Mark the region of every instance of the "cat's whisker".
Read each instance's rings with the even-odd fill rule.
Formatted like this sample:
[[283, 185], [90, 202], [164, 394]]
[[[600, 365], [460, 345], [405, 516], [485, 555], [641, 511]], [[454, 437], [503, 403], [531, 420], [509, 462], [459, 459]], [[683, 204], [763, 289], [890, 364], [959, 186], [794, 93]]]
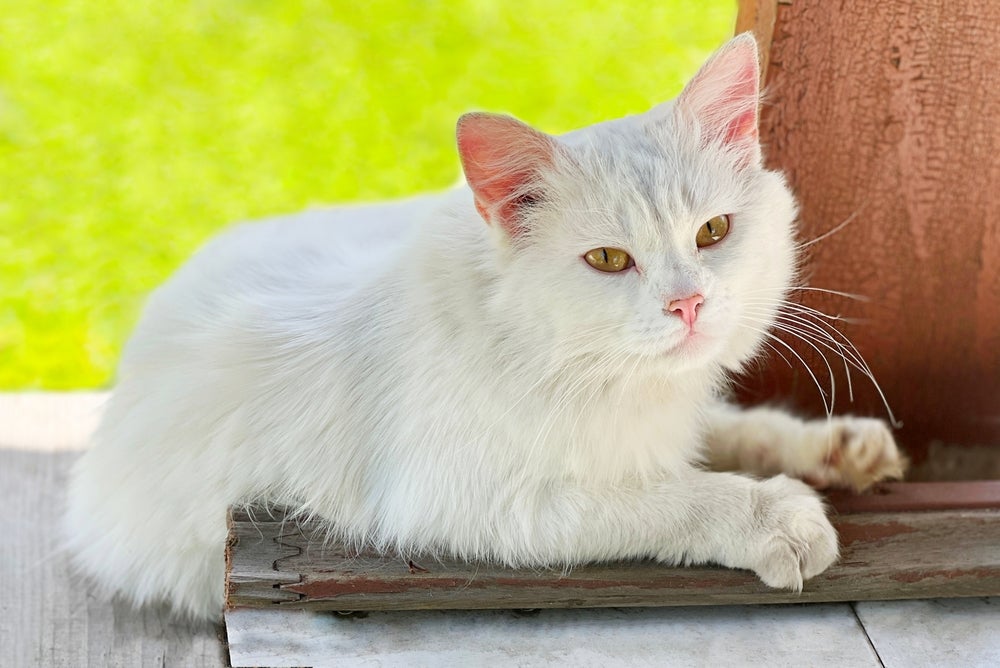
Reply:
[[[579, 364], [581, 358], [592, 358], [596, 353], [585, 351], [562, 358], [545, 360], [545, 365], [527, 365], [541, 370], [536, 370], [537, 379], [514, 400], [500, 416], [478, 434], [470, 434], [464, 449], [474, 445], [490, 434], [495, 426], [499, 423], [527, 397], [546, 383], [553, 385], [552, 389], [558, 391], [559, 377], [575, 364]], [[601, 324], [574, 333], [560, 342], [564, 347], [578, 340], [586, 340], [592, 342], [596, 335], [612, 332], [619, 328], [618, 324]], [[509, 367], [501, 374], [500, 378], [520, 375], [526, 365], [522, 364], [515, 367]], [[605, 352], [589, 363], [597, 365], [614, 353]], [[573, 391], [573, 387], [562, 389], [563, 393]]]
[[832, 315], [808, 306], [786, 300], [765, 300], [755, 299], [747, 302], [747, 306], [766, 308], [776, 312], [812, 318], [821, 326], [846, 339], [842, 332], [835, 328], [831, 323], [836, 322], [854, 323], [859, 321], [836, 315]]
[[[832, 408], [836, 400], [836, 382], [834, 373], [828, 359], [821, 349], [808, 338], [782, 325], [775, 323], [771, 323], [771, 327], [778, 330], [789, 334], [798, 338], [808, 345], [819, 355], [827, 369], [830, 383], [829, 405], [818, 381], [814, 376], [817, 385], [821, 390], [821, 395], [823, 395], [824, 405], [827, 409], [827, 416], [832, 415]], [[767, 326], [769, 323], [765, 320], [757, 318], [749, 318], [750, 321]], [[782, 341], [790, 350], [792, 350], [791, 346]], [[796, 354], [806, 367], [804, 360]], [[781, 341], [777, 336], [775, 340]]]
[[[591, 403], [601, 391], [605, 387], [606, 381], [593, 381], [595, 382], [585, 384], [575, 393], [573, 398], [579, 397], [587, 388], [592, 386], [591, 392], [581, 404], [573, 423], [570, 433], [576, 433], [577, 425]], [[548, 427], [545, 432], [546, 436], [555, 423], [554, 419], [547, 423]], [[625, 355], [620, 356], [623, 360]]]
[[854, 399], [853, 382], [850, 370], [852, 366], [869, 379], [873, 384], [878, 386], [873, 373], [854, 345], [845, 335], [830, 324], [807, 312], [784, 312], [780, 312], [773, 316], [776, 322], [795, 327], [797, 332], [804, 335], [810, 335], [820, 344], [839, 355], [844, 362], [845, 374], [848, 387], [849, 400], [853, 403]]
[[[623, 343], [593, 363], [599, 369], [605, 366], [608, 370], [602, 380], [598, 374], [592, 375], [593, 383], [593, 388], [587, 398], [583, 403], [574, 422], [574, 432], [577, 424], [589, 405], [603, 388], [607, 387], [609, 379], [618, 378], [622, 376], [620, 372], [622, 362], [626, 360], [631, 354], [628, 345]], [[636, 356], [636, 362], [633, 369], [642, 361], [642, 357]], [[577, 394], [577, 396], [587, 389], [583, 386]], [[592, 380], [588, 377], [588, 383]]]
[[[870, 375], [871, 372], [866, 363], [852, 343], [840, 332], [823, 321], [815, 320], [808, 320], [805, 316], [794, 314], [781, 314], [776, 318], [783, 322], [795, 324], [836, 346], [852, 364], [861, 372]], [[839, 335], [844, 341], [839, 340], [835, 335]]]
[[[520, 372], [527, 368], [532, 368], [541, 380], [559, 373], [577, 357], [591, 355], [595, 353], [586, 350], [578, 351], [567, 351], [565, 358], [550, 355], [546, 350], [540, 348], [537, 357], [546, 359], [534, 359], [518, 365], [510, 365], [505, 367], [498, 379], [503, 380], [505, 376]], [[562, 348], [569, 348], [578, 341], [584, 341], [593, 344], [595, 338], [602, 334], [613, 332], [620, 328], [618, 324], [604, 324], [574, 332], [567, 337], [559, 339], [557, 343]]]
[[[550, 393], [556, 393], [557, 399], [557, 405], [548, 416], [549, 418], [559, 410], [558, 405], [568, 397], [576, 393], [577, 386], [586, 382], [579, 377], [575, 377], [568, 371], [572, 366], [570, 362], [562, 361], [558, 368], [549, 376], [543, 380], [549, 381], [545, 390]], [[572, 379], [568, 386], [564, 386], [560, 378], [564, 375], [569, 375]], [[518, 403], [526, 397], [538, 383], [536, 383], [518, 399]], [[603, 353], [598, 359], [605, 357], [609, 353]], [[581, 355], [581, 357], [586, 357], [586, 355]]]
[[853, 352], [839, 341], [834, 338], [826, 331], [810, 323], [778, 314], [775, 318], [775, 325], [777, 329], [792, 334], [805, 341], [809, 339], [813, 341], [839, 356], [843, 362], [850, 401], [854, 402], [853, 380], [849, 370], [852, 366], [865, 375], [870, 377], [870, 373], [863, 365], [863, 361], [856, 360]]
[[840, 314], [834, 315], [828, 314], [815, 308], [783, 298], [766, 298], [755, 297], [748, 299], [747, 304], [750, 305], [786, 308], [802, 309], [827, 319], [838, 321], [849, 321]]
[[[832, 321], [851, 322], [851, 320], [838, 316], [827, 314], [817, 309], [785, 300], [754, 300], [747, 303], [751, 309], [757, 304], [761, 305], [770, 310], [767, 316], [772, 317], [800, 318], [797, 324], [826, 332], [824, 340], [836, 345], [841, 352], [843, 359], [860, 372], [871, 382], [886, 410], [889, 421], [894, 427], [900, 426], [884, 392], [871, 369], [857, 348], [843, 332], [833, 326]], [[853, 400], [853, 389], [849, 372], [847, 372], [847, 378], [852, 402]], [[777, 316], [773, 311], [777, 305]]]
[[808, 322], [790, 316], [778, 314], [775, 318], [776, 326], [783, 330], [796, 335], [803, 340], [811, 339], [839, 356], [844, 363], [845, 374], [848, 390], [849, 400], [853, 403], [854, 399], [853, 386], [853, 381], [850, 371], [850, 366], [853, 365], [861, 370], [853, 361], [848, 358], [850, 351], [826, 331]]
[[[532, 450], [545, 439], [565, 409], [588, 388], [589, 384], [593, 382], [594, 388], [583, 405], [581, 413], [605, 383], [604, 379], [591, 381], [598, 375], [581, 374], [564, 392], [557, 400], [556, 404], [546, 418], [532, 444]], [[623, 344], [616, 349], [607, 352], [594, 361], [593, 365], [598, 368], [613, 360], [624, 359], [626, 355]]]
[[850, 293], [834, 290], [809, 286], [792, 286], [788, 290], [800, 292], [804, 291], [809, 292], [817, 292], [822, 293], [862, 302], [871, 302], [870, 298], [864, 295]]
[[865, 201], [843, 221], [829, 230], [823, 233], [809, 241], [798, 244], [798, 249], [803, 249], [820, 242], [828, 238], [841, 231], [855, 220], [867, 203], [867, 201]]
[[[630, 369], [627, 373], [620, 377], [619, 386], [619, 394], [611, 425], [617, 424], [620, 414], [621, 405], [625, 392], [632, 377], [645, 359], [641, 356], [635, 355], [635, 361]], [[594, 390], [580, 409], [572, 427], [573, 433], [575, 433], [580, 420], [585, 413], [591, 402], [595, 397], [600, 389], [604, 386], [604, 383], [597, 383]], [[624, 345], [620, 347], [622, 353], [621, 360], [627, 359], [629, 352]]]
[[[813, 309], [802, 310], [796, 304], [788, 304], [783, 306], [791, 309], [792, 313], [780, 311], [776, 317], [780, 319], [790, 320], [820, 335], [835, 345], [851, 359], [853, 365], [875, 383], [874, 375], [855, 346], [848, 337], [819, 316], [830, 317]], [[837, 337], [843, 340], [842, 343]]]
[[823, 340], [836, 348], [838, 352], [850, 358], [861, 371], [865, 371], [863, 361], [847, 339], [847, 345], [836, 338], [834, 334], [846, 339], [840, 332], [824, 321], [817, 319], [807, 319], [808, 314], [780, 311], [775, 313], [771, 310], [765, 311], [755, 310], [752, 304], [745, 311], [749, 314], [765, 318], [772, 318], [777, 322], [797, 326]]
[[[867, 296], [840, 291], [803, 285], [797, 286], [792, 285], [787, 288], [787, 292], [819, 292], [857, 301], [865, 302], [869, 302], [872, 300]], [[771, 295], [775, 295], [775, 290], [771, 289], [748, 290], [742, 293], [745, 296], [751, 296], [758, 294], [766, 293]]]
[[762, 340], [762, 344], [766, 346], [783, 360], [789, 368], [793, 368], [792, 363], [786, 358], [784, 354], [780, 351], [772, 344], [766, 338]]
[[[636, 356], [636, 360], [629, 372], [624, 377], [619, 388], [618, 398], [615, 403], [616, 405], [612, 420], [612, 425], [618, 424], [622, 404], [624, 403], [625, 393], [629, 383], [643, 360], [641, 356]], [[583, 415], [582, 409], [579, 417]]]
[[836, 315], [828, 314], [815, 308], [807, 306], [803, 304], [789, 301], [785, 299], [765, 299], [755, 298], [747, 304], [769, 307], [777, 307], [781, 309], [790, 310], [807, 313], [832, 322], [843, 322], [849, 324], [863, 324], [866, 320], [855, 318], [849, 318], [839, 314]]
[[[858, 350], [846, 335], [835, 327], [828, 321], [833, 320], [833, 316], [828, 316], [817, 310], [806, 307], [801, 309], [797, 307], [794, 311], [804, 317], [812, 318], [816, 324], [830, 332], [833, 336], [840, 337], [843, 341], [853, 352], [858, 361], [866, 370], [870, 372], [866, 363]], [[837, 318], [838, 321], [852, 323], [857, 321], [841, 318]]]
[[816, 386], [824, 406], [825, 412], [828, 417], [832, 415], [832, 408], [828, 405], [827, 394], [818, 380], [818, 378], [798, 352], [789, 344], [771, 332], [763, 328], [746, 324], [741, 318], [741, 326], [742, 326], [782, 345], [800, 362]]

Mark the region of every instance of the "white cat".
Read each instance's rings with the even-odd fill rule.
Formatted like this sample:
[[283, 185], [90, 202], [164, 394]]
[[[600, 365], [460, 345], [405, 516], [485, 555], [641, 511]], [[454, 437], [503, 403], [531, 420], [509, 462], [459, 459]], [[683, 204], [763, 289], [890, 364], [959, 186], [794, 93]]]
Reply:
[[456, 135], [468, 185], [446, 195], [372, 207], [313, 212], [235, 228], [209, 244], [152, 296], [121, 363], [118, 382], [92, 447], [72, 472], [66, 528], [74, 560], [105, 587], [118, 590], [137, 604], [166, 598], [177, 611], [196, 617], [217, 617], [222, 609], [227, 506], [263, 498], [325, 519], [340, 538], [393, 551], [435, 551], [522, 567], [651, 556], [670, 564], [714, 563], [753, 570], [770, 586], [795, 589], [836, 560], [838, 542], [816, 492], [783, 474], [767, 480], [704, 469], [701, 461], [763, 473], [789, 472], [835, 484], [900, 473], [901, 460], [887, 428], [879, 421], [845, 418], [809, 423], [769, 410], [739, 411], [719, 400], [727, 376], [755, 356], [792, 283], [795, 268], [794, 201], [780, 174], [763, 170], [757, 130], [758, 66], [755, 40], [746, 34], [724, 45], [672, 103], [556, 138], [505, 116], [477, 113], [461, 117]]

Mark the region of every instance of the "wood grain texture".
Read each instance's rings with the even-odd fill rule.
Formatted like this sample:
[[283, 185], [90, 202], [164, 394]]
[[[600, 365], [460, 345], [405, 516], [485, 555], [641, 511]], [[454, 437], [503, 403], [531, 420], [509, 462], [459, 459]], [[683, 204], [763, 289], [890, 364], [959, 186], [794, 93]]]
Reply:
[[838, 490], [827, 493], [827, 501], [838, 513], [880, 512], [906, 512], [934, 510], [983, 509], [1000, 509], [1000, 480], [984, 480], [980, 481], [946, 482], [896, 482], [878, 483], [862, 495]]
[[208, 624], [191, 625], [172, 619], [164, 609], [152, 607], [137, 611], [122, 602], [110, 602], [91, 591], [86, 581], [70, 570], [65, 555], [58, 550], [58, 519], [63, 506], [67, 472], [77, 453], [5, 449], [6, 443], [0, 441], [0, 489], [4, 502], [4, 512], [0, 517], [0, 637], [0, 666], [15, 668], [104, 668], [148, 666], [220, 667], [226, 664], [221, 638], [222, 628]]
[[338, 544], [324, 544], [318, 524], [296, 524], [279, 515], [269, 519], [266, 513], [235, 514], [232, 524], [232, 572], [227, 589], [228, 607], [285, 607], [315, 610], [375, 610], [610, 607], [850, 601], [938, 597], [1000, 595], [1000, 510], [960, 510], [919, 513], [867, 513], [834, 517], [843, 549], [840, 563], [808, 583], [803, 593], [769, 590], [750, 572], [709, 567], [671, 568], [649, 562], [587, 565], [565, 574], [548, 570], [516, 570], [444, 559], [414, 557], [413, 562], [369, 553], [350, 553]]
[[760, 59], [761, 79], [763, 84], [766, 80], [771, 44], [779, 0], [739, 0], [734, 34], [740, 34], [748, 31], [753, 33], [758, 43], [758, 50]]
[[[801, 203], [802, 240], [810, 241], [850, 220], [842, 230], [809, 247], [805, 278], [813, 286], [865, 295], [869, 301], [853, 301], [815, 293], [803, 293], [802, 302], [827, 312], [857, 318], [860, 324], [842, 326], [868, 360], [903, 425], [898, 436], [915, 460], [917, 477], [934, 477], [922, 471], [929, 448], [938, 442], [1000, 448], [1000, 216], [1000, 123], [1000, 2], [975, 0], [957, 4], [946, 0], [888, 0], [884, 2], [797, 0], [777, 6], [760, 132], [770, 167], [785, 171]], [[818, 391], [802, 369], [774, 359], [744, 380], [747, 400], [786, 399], [813, 413], [822, 411]], [[873, 385], [854, 373], [854, 404], [848, 404], [845, 373], [835, 368], [839, 412], [886, 415]], [[812, 351], [802, 345], [799, 350], [814, 370], [825, 369]]]

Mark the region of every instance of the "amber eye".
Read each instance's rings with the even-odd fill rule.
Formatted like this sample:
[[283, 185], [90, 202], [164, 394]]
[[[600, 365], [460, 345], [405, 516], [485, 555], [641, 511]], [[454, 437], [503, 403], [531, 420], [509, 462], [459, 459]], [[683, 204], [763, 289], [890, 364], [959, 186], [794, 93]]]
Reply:
[[702, 248], [716, 244], [728, 234], [730, 227], [730, 215], [720, 215], [714, 217], [701, 226], [696, 235], [696, 243], [699, 248]]
[[590, 250], [583, 257], [591, 266], [600, 271], [610, 273], [620, 272], [633, 266], [634, 262], [629, 254], [622, 250], [608, 247], [603, 247]]

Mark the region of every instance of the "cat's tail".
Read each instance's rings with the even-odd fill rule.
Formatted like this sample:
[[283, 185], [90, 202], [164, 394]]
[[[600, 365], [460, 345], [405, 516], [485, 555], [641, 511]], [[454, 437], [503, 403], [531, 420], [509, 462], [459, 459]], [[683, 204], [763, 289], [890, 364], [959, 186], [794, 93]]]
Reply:
[[197, 433], [204, 424], [161, 413], [163, 405], [146, 397], [130, 396], [120, 387], [108, 402], [107, 410], [89, 451], [76, 462], [69, 481], [68, 504], [63, 523], [64, 544], [73, 563], [106, 593], [118, 595], [137, 605], [166, 600], [179, 615], [195, 619], [218, 619], [224, 607], [224, 548], [227, 534], [225, 516], [228, 500], [222, 481], [208, 477], [219, 471], [219, 462], [206, 462], [208, 433]]

